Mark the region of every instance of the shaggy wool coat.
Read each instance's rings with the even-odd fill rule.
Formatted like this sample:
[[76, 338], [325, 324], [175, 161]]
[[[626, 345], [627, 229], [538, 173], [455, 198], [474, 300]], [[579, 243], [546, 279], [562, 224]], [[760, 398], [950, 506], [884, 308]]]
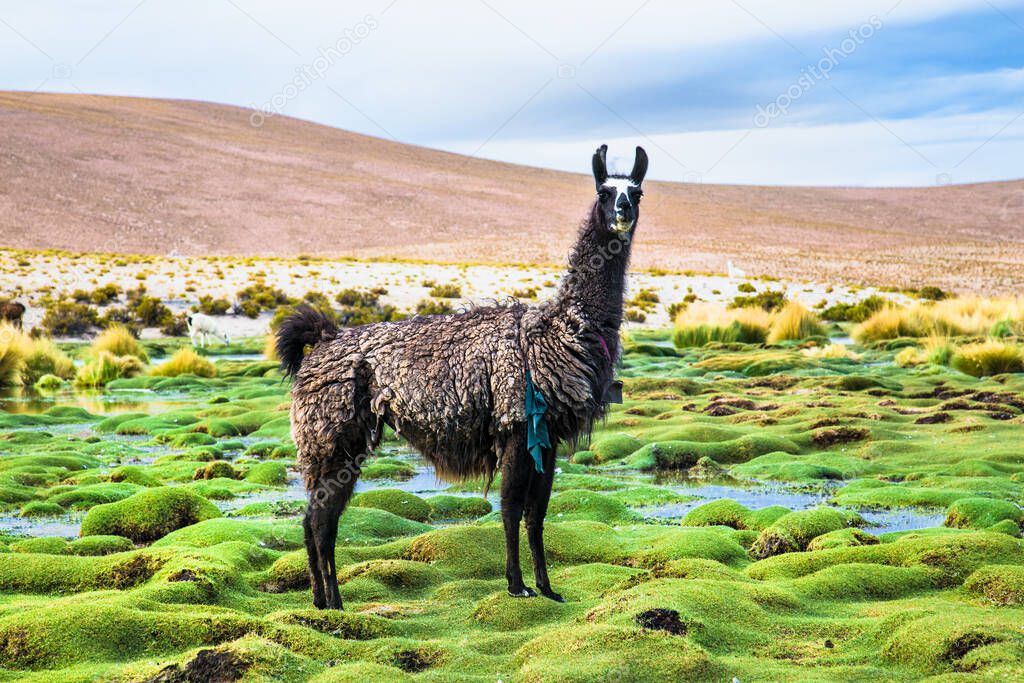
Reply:
[[383, 425], [389, 425], [434, 464], [440, 476], [449, 480], [491, 475], [500, 468], [501, 436], [525, 434], [525, 378], [527, 369], [548, 403], [547, 421], [553, 444], [588, 434], [594, 421], [604, 414], [604, 394], [612, 378], [622, 311], [623, 278], [628, 258], [628, 245], [598, 226], [594, 215], [583, 224], [577, 245], [570, 258], [570, 270], [554, 299], [532, 307], [519, 303], [474, 308], [463, 313], [412, 319], [325, 332], [326, 339], [314, 346], [297, 373], [293, 390], [292, 418], [300, 465], [310, 485], [333, 474], [337, 454], [331, 446], [340, 442], [350, 451], [371, 452], [378, 442]]

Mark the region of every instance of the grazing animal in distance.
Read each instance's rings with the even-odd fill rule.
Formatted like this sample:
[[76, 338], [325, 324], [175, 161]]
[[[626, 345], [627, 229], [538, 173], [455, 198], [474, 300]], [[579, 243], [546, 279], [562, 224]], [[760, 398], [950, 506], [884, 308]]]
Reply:
[[731, 279], [742, 279], [746, 278], [746, 272], [734, 266], [732, 261], [728, 259], [727, 263], [727, 267], [728, 277]]
[[524, 584], [519, 561], [519, 527], [524, 517], [538, 592], [554, 601], [564, 600], [550, 585], [544, 554], [543, 525], [552, 488], [557, 445], [584, 438], [622, 388], [613, 378], [623, 314], [626, 272], [649, 158], [639, 146], [630, 175], [608, 175], [605, 145], [592, 156], [592, 167], [597, 192], [569, 258], [569, 269], [554, 297], [534, 307], [515, 302], [448, 314], [338, 329], [327, 315], [306, 306], [280, 324], [275, 345], [284, 371], [293, 378], [291, 415], [297, 458], [310, 499], [303, 523], [315, 607], [342, 609], [334, 557], [339, 519], [354, 489], [363, 462], [378, 444], [386, 424], [432, 462], [439, 476], [451, 480], [484, 477], [489, 485], [497, 471], [501, 473], [501, 509], [506, 549], [506, 579], [509, 594], [518, 598], [537, 595]]
[[186, 317], [189, 335], [193, 346], [197, 345], [201, 348], [205, 347], [207, 341], [211, 338], [222, 340], [224, 344], [230, 344], [230, 337], [217, 320], [211, 316], [201, 313], [189, 313]]
[[23, 329], [23, 317], [27, 309], [23, 304], [15, 302], [4, 302], [0, 304], [0, 319], [9, 322], [18, 329]]

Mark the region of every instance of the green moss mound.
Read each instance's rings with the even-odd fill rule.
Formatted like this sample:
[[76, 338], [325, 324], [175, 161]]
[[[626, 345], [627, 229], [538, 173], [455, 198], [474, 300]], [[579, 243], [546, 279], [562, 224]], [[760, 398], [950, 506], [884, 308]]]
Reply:
[[68, 549], [72, 554], [84, 556], [99, 556], [128, 551], [134, 549], [134, 543], [129, 539], [121, 536], [107, 535], [95, 535], [76, 539], [68, 544]]
[[613, 498], [592, 491], [570, 490], [558, 493], [551, 498], [549, 503], [548, 514], [553, 520], [574, 520], [578, 519], [601, 522], [610, 524], [637, 519], [637, 515], [629, 510], [623, 503]]
[[579, 607], [544, 599], [522, 599], [509, 596], [505, 590], [492, 594], [478, 601], [472, 613], [472, 619], [477, 623], [506, 632], [519, 630], [549, 623], [555, 623], [564, 619], [568, 616], [579, 612]]
[[964, 660], [977, 650], [995, 644], [1010, 641], [1019, 637], [1008, 623], [1001, 623], [999, 619], [973, 614], [954, 613], [921, 617], [913, 620], [897, 629], [886, 641], [882, 649], [882, 657], [888, 661], [925, 673], [938, 673], [963, 669]]
[[560, 628], [528, 642], [519, 649], [517, 657], [521, 663], [518, 679], [525, 682], [564, 683], [580, 683], [601, 680], [618, 680], [653, 683], [714, 679], [722, 675], [721, 668], [704, 650], [685, 639], [660, 631], [591, 624]]
[[786, 453], [769, 453], [733, 467], [730, 472], [733, 476], [761, 480], [771, 480], [791, 482], [805, 482], [815, 480], [836, 480], [843, 479], [845, 473], [841, 468], [831, 465], [794, 458], [792, 454]]
[[699, 506], [688, 512], [681, 522], [685, 526], [727, 526], [736, 529], [747, 529], [747, 519], [751, 511], [744, 506], [730, 499], [718, 499]]
[[65, 514], [65, 509], [57, 503], [48, 501], [31, 501], [22, 506], [20, 513], [20, 517], [44, 517]]
[[415, 680], [411, 675], [396, 667], [373, 662], [352, 662], [338, 665], [311, 679], [309, 683], [348, 683], [385, 682], [402, 683]]
[[414, 539], [405, 555], [410, 560], [432, 563], [453, 576], [460, 578], [491, 578], [504, 572], [502, 544], [503, 540], [502, 531], [496, 525], [464, 526], [433, 530]]
[[418, 522], [425, 522], [430, 519], [431, 513], [430, 505], [416, 495], [398, 489], [388, 488], [382, 488], [369, 491], [356, 495], [352, 500], [352, 505], [359, 507], [374, 508], [387, 511], [398, 516]]
[[[710, 528], [706, 529], [675, 527], [636, 527], [619, 537], [626, 541], [624, 551], [627, 555], [619, 560], [634, 566], [657, 567], [665, 563], [682, 558], [700, 558], [714, 560], [730, 566], [748, 562], [747, 552], [739, 542], [738, 534], [728, 529]], [[595, 542], [602, 542], [599, 537]]]
[[944, 525], [948, 527], [982, 529], [990, 527], [1005, 520], [1009, 520], [1017, 525], [1018, 529], [1024, 522], [1024, 511], [1015, 505], [1006, 501], [984, 498], [968, 498], [955, 501], [948, 509]]
[[268, 486], [284, 486], [287, 482], [287, 468], [283, 463], [275, 462], [262, 462], [249, 467], [245, 473], [244, 477], [247, 481]]
[[9, 547], [11, 552], [22, 553], [38, 553], [54, 555], [59, 555], [68, 553], [68, 542], [62, 538], [50, 537], [41, 537], [39, 538], [30, 538], [14, 542]]
[[958, 586], [975, 570], [987, 564], [1024, 564], [1024, 548], [1018, 540], [999, 533], [946, 531], [941, 533], [924, 532], [904, 534], [891, 542], [863, 546], [835, 548], [806, 553], [791, 553], [766, 558], [749, 566], [747, 572], [751, 577], [762, 580], [800, 577], [829, 566], [847, 563], [872, 563], [906, 567], [921, 566], [941, 570], [942, 586]]
[[806, 549], [811, 552], [836, 548], [853, 547], [879, 544], [879, 538], [858, 528], [844, 528], [822, 534], [811, 540]]
[[192, 478], [195, 480], [207, 480], [219, 478], [234, 479], [238, 479], [241, 475], [229, 462], [221, 460], [216, 460], [196, 469]]
[[220, 516], [220, 511], [209, 501], [186, 489], [174, 487], [160, 487], [142, 491], [119, 502], [96, 506], [87, 513], [81, 525], [81, 536], [100, 535], [116, 535], [128, 538], [137, 543], [144, 543], [156, 540], [177, 529], [208, 519]]
[[193, 611], [173, 613], [129, 607], [113, 600], [107, 599], [81, 604], [63, 604], [54, 609], [31, 609], [0, 619], [0, 664], [6, 667], [20, 669], [56, 668], [81, 660], [101, 660], [114, 661], [168, 653], [199, 644], [217, 642], [241, 636], [255, 625], [254, 619], [228, 614], [205, 613]]
[[396, 629], [388, 620], [377, 616], [340, 611], [307, 609], [278, 611], [267, 616], [269, 620], [278, 623], [303, 626], [339, 638], [350, 640], [370, 640], [387, 637], [395, 634]]
[[62, 486], [50, 488], [48, 501], [69, 509], [78, 510], [84, 510], [100, 504], [110, 503], [126, 499], [139, 491], [141, 487], [134, 484], [124, 483], [104, 483], [74, 486]]
[[988, 565], [980, 568], [971, 574], [964, 584], [964, 588], [968, 593], [981, 597], [990, 602], [1002, 606], [1024, 606], [1024, 566], [1016, 565]]
[[934, 570], [922, 567], [896, 567], [865, 563], [847, 563], [830, 566], [795, 581], [793, 585], [798, 592], [810, 598], [839, 601], [854, 600], [889, 600], [908, 596], [921, 591], [934, 588], [938, 585], [938, 573]]
[[432, 520], [471, 519], [481, 517], [491, 512], [493, 507], [488, 500], [477, 497], [446, 495], [438, 495], [427, 498], [426, 502], [430, 507], [430, 516]]
[[303, 546], [303, 533], [299, 523], [292, 521], [266, 521], [242, 520], [223, 517], [214, 517], [181, 528], [154, 542], [153, 547], [184, 547], [205, 548], [231, 542], [241, 542], [276, 550], [290, 550]]
[[361, 478], [365, 480], [394, 480], [399, 481], [408, 479], [414, 476], [416, 472], [415, 467], [408, 462], [395, 458], [385, 457], [371, 458], [362, 468]]
[[162, 485], [160, 480], [149, 472], [143, 467], [135, 465], [125, 465], [112, 469], [109, 474], [109, 481], [117, 483], [122, 482], [149, 487]]
[[605, 436], [595, 440], [591, 445], [590, 450], [594, 455], [596, 461], [600, 463], [620, 460], [632, 454], [644, 444], [638, 439], [631, 435], [619, 433]]
[[0, 553], [0, 591], [40, 594], [75, 593], [93, 590], [126, 589], [148, 581], [166, 561], [165, 557], [145, 552], [115, 553], [101, 557], [67, 555], [63, 554], [32, 553]]
[[339, 572], [339, 581], [342, 585], [343, 598], [363, 601], [378, 599], [395, 594], [402, 595], [417, 595], [426, 590], [438, 587], [444, 580], [444, 574], [435, 567], [425, 563], [399, 559], [380, 559], [363, 562], [348, 566]]
[[686, 441], [660, 441], [647, 445], [633, 453], [626, 461], [628, 465], [643, 470], [657, 469], [672, 470], [690, 469], [700, 461], [706, 458], [715, 462], [728, 464], [745, 462], [759, 456], [775, 452], [798, 453], [800, 449], [793, 441], [787, 438], [770, 434], [749, 434], [730, 440], [710, 442]]
[[750, 551], [753, 557], [760, 559], [788, 552], [794, 552], [806, 549], [813, 539], [824, 534], [844, 528], [846, 524], [846, 518], [835, 509], [822, 507], [809, 510], [793, 512], [781, 517], [761, 532]]
[[359, 543], [372, 543], [425, 533], [433, 529], [429, 525], [404, 518], [386, 511], [373, 508], [349, 506], [342, 516], [339, 527], [338, 538], [340, 544]]

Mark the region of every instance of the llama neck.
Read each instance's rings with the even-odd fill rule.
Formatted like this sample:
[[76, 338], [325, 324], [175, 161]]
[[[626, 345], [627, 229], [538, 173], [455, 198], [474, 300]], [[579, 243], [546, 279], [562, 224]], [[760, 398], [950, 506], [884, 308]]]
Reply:
[[623, 319], [625, 280], [631, 248], [632, 232], [621, 235], [610, 232], [607, 227], [600, 206], [595, 202], [588, 218], [581, 227], [577, 242], [569, 256], [569, 272], [563, 280], [555, 300], [564, 307], [574, 308], [594, 326], [607, 344], [617, 346], [618, 332]]

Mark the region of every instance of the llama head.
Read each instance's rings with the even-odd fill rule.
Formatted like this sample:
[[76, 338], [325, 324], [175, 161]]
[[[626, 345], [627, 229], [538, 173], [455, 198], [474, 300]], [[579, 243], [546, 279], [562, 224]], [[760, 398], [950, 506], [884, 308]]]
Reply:
[[648, 167], [648, 157], [643, 148], [638, 146], [632, 171], [627, 175], [609, 175], [607, 168], [607, 145], [602, 145], [595, 153], [592, 160], [592, 166], [597, 192], [597, 201], [601, 212], [610, 231], [621, 234], [631, 231], [635, 226], [638, 218], [640, 201], [643, 194], [641, 186]]

